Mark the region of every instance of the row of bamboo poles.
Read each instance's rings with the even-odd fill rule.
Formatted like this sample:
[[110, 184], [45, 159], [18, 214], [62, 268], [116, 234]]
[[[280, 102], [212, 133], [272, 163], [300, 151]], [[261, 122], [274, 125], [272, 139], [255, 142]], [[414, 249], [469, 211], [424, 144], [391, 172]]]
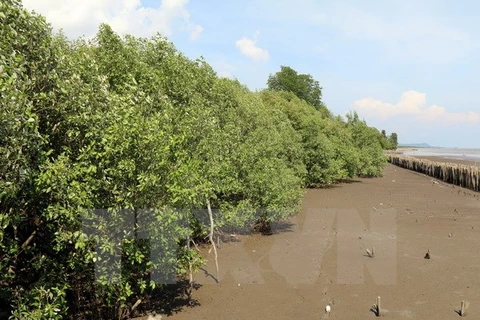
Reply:
[[387, 156], [389, 162], [400, 167], [408, 169], [428, 175], [442, 181], [476, 191], [480, 191], [480, 167], [451, 163], [436, 162], [424, 159], [419, 159], [407, 156], [391, 154]]

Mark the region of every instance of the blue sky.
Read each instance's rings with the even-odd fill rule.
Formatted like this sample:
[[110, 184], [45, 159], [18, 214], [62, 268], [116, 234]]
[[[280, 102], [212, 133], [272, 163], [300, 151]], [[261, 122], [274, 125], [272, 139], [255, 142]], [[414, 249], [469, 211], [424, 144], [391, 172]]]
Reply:
[[157, 31], [168, 37], [180, 51], [192, 58], [203, 56], [221, 76], [235, 77], [254, 90], [265, 87], [268, 75], [279, 70], [281, 65], [287, 65], [302, 73], [309, 73], [322, 84], [325, 104], [335, 113], [343, 115], [350, 110], [355, 110], [372, 125], [388, 132], [397, 132], [401, 142], [427, 142], [433, 145], [455, 147], [480, 147], [480, 100], [478, 75], [480, 71], [480, 22], [478, 15], [480, 4], [474, 1], [444, 1], [440, 0], [406, 1], [385, 1], [255, 0], [239, 1], [195, 0], [64, 0], [24, 0], [24, 5], [45, 15], [56, 29], [61, 28], [71, 37], [94, 35], [99, 22], [107, 22], [121, 34], [128, 33], [140, 36], [150, 36]]

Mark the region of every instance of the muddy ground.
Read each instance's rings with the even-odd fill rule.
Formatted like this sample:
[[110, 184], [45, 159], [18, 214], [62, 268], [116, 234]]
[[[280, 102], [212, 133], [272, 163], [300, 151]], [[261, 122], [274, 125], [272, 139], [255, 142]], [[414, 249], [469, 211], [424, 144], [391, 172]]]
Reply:
[[[199, 304], [193, 307], [185, 307], [166, 318], [171, 320], [232, 319], [326, 319], [325, 306], [331, 304], [329, 319], [367, 319], [376, 317], [370, 309], [379, 295], [385, 319], [459, 319], [457, 312], [463, 299], [471, 301], [468, 318], [480, 320], [480, 194], [461, 188], [435, 181], [431, 178], [408, 170], [388, 165], [383, 178], [359, 179], [327, 189], [313, 189], [306, 192], [301, 213], [288, 221], [274, 226], [274, 234], [268, 237], [257, 234], [232, 237], [232, 242], [222, 243], [219, 252], [220, 274], [218, 284], [215, 280], [216, 273], [212, 254], [205, 253], [209, 262], [196, 276], [196, 281], [201, 287], [192, 294]], [[375, 255], [372, 259], [365, 253], [375, 247]], [[430, 249], [430, 259], [424, 258]]]

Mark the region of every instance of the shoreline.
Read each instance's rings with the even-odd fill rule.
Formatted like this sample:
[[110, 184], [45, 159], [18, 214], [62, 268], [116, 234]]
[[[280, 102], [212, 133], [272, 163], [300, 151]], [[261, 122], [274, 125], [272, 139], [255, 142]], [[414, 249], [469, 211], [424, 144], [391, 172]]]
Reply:
[[440, 156], [412, 156], [408, 155], [408, 156], [413, 157], [417, 159], [422, 159], [431, 161], [435, 162], [439, 162], [449, 164], [447, 163], [459, 164], [463, 165], [480, 167], [480, 160], [470, 160], [464, 159], [466, 160], [460, 159], [452, 158]]
[[[480, 242], [480, 195], [470, 190], [440, 182], [434, 183], [431, 177], [388, 164], [382, 178], [362, 178], [327, 189], [307, 189], [300, 214], [281, 224], [272, 237], [253, 234], [249, 236], [237, 236], [238, 241], [222, 244], [219, 253], [221, 280], [217, 283], [207, 274], [216, 274], [212, 253], [204, 252], [208, 263], [194, 278], [201, 287], [192, 293], [199, 306], [186, 308], [166, 318], [177, 320], [210, 319], [325, 319], [325, 305], [330, 304], [332, 309], [329, 319], [362, 319], [375, 316], [369, 311], [377, 296], [381, 296], [387, 319], [441, 319], [455, 317], [462, 300], [476, 301], [480, 300], [480, 277]], [[387, 216], [389, 212], [394, 215], [395, 228], [371, 220]], [[480, 315], [480, 305], [473, 303], [468, 310], [471, 317], [476, 318]], [[375, 245], [375, 258], [365, 257], [365, 250]], [[340, 222], [356, 221], [347, 232]], [[341, 220], [341, 216], [354, 212], [353, 219]], [[430, 249], [431, 259], [423, 259], [426, 251]], [[355, 284], [347, 282], [349, 274], [354, 276]]]
[[472, 158], [465, 156], [458, 155], [458, 156], [429, 155], [421, 155], [409, 154], [409, 152], [415, 151], [419, 150], [416, 148], [399, 148], [394, 151], [387, 151], [385, 155], [401, 155], [411, 157], [418, 159], [422, 159], [437, 162], [459, 164], [480, 167], [480, 159]]

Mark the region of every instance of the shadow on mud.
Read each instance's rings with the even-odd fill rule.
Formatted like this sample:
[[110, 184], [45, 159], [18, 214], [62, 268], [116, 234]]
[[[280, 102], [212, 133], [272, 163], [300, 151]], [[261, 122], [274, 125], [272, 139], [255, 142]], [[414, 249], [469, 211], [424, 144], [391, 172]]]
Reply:
[[[141, 308], [139, 306], [138, 312], [141, 314], [145, 314], [153, 312], [170, 316], [181, 311], [185, 308], [199, 306], [200, 304], [196, 299], [188, 298], [187, 291], [189, 287], [189, 284], [187, 280], [182, 280], [174, 284], [170, 284], [165, 286], [160, 289], [153, 291], [148, 301], [145, 302]], [[193, 290], [198, 290], [202, 285], [195, 283], [194, 284]]]
[[[318, 189], [331, 189], [340, 188], [345, 184], [362, 183], [362, 181], [353, 179], [341, 179], [331, 184], [326, 184], [308, 187], [307, 189], [313, 190]], [[373, 178], [371, 177], [358, 177], [361, 178]]]

